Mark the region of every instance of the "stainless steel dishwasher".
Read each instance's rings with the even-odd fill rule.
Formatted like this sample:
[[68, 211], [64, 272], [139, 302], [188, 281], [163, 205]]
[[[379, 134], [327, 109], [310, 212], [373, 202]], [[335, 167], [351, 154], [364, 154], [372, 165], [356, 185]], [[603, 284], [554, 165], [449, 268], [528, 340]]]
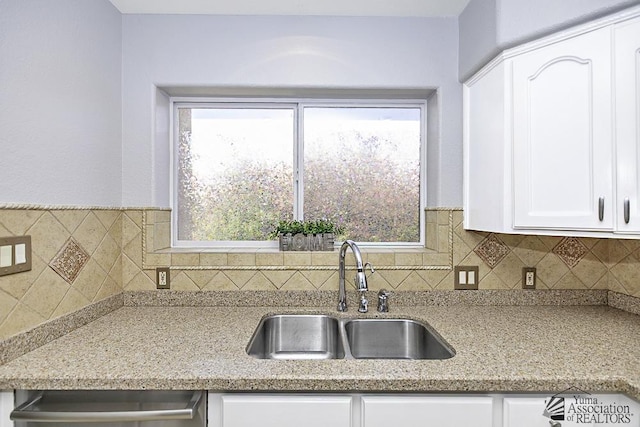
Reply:
[[74, 426], [119, 427], [206, 427], [206, 391], [111, 391], [87, 390], [73, 391], [46, 390], [44, 391], [16, 391], [16, 406], [10, 416], [15, 422], [15, 427], [42, 427], [51, 426], [59, 427], [70, 424]]

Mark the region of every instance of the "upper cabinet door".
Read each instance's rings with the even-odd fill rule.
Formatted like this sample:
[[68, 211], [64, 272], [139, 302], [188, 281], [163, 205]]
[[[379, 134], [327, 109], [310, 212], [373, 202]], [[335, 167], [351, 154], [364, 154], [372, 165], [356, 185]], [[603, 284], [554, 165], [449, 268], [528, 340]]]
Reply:
[[614, 53], [615, 83], [615, 125], [617, 164], [617, 212], [616, 219], [618, 232], [636, 233], [640, 232], [640, 85], [640, 19], [634, 19], [617, 25], [614, 31], [615, 47]]
[[613, 213], [612, 156], [611, 31], [609, 27], [598, 30], [540, 48], [513, 58], [512, 66], [513, 102], [513, 168], [514, 228], [530, 228], [588, 230], [613, 230]]

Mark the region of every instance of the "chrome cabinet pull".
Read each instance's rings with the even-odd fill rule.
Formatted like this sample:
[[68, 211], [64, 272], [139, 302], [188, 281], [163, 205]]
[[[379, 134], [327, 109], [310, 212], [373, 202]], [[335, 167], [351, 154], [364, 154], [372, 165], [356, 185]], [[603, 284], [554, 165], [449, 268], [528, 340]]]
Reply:
[[604, 197], [600, 197], [599, 200], [598, 213], [599, 211], [599, 221], [601, 221], [602, 222], [604, 218], [604, 203], [605, 199]]
[[628, 224], [630, 220], [630, 202], [629, 198], [626, 198], [625, 197], [623, 207], [624, 205], [624, 220], [625, 224]]

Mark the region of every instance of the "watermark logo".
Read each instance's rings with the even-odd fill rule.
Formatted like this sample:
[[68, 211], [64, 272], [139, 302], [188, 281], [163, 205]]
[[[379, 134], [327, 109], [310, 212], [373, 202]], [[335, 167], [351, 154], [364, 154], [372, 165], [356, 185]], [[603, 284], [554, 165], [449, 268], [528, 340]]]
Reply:
[[606, 395], [596, 396], [574, 387], [568, 389], [556, 394], [545, 400], [545, 407], [543, 412], [543, 416], [549, 419], [552, 427], [561, 427], [560, 420], [577, 424], [596, 425], [600, 424], [613, 425], [628, 425], [632, 423], [635, 416], [630, 405], [617, 402], [615, 395]]

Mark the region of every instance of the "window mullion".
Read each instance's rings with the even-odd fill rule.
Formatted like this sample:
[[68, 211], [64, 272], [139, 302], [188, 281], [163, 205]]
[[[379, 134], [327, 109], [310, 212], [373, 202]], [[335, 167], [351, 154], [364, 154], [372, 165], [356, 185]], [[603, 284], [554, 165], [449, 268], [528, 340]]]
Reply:
[[304, 220], [304, 128], [303, 124], [304, 118], [303, 108], [302, 104], [298, 103], [295, 109], [294, 150], [294, 219], [300, 220]]

